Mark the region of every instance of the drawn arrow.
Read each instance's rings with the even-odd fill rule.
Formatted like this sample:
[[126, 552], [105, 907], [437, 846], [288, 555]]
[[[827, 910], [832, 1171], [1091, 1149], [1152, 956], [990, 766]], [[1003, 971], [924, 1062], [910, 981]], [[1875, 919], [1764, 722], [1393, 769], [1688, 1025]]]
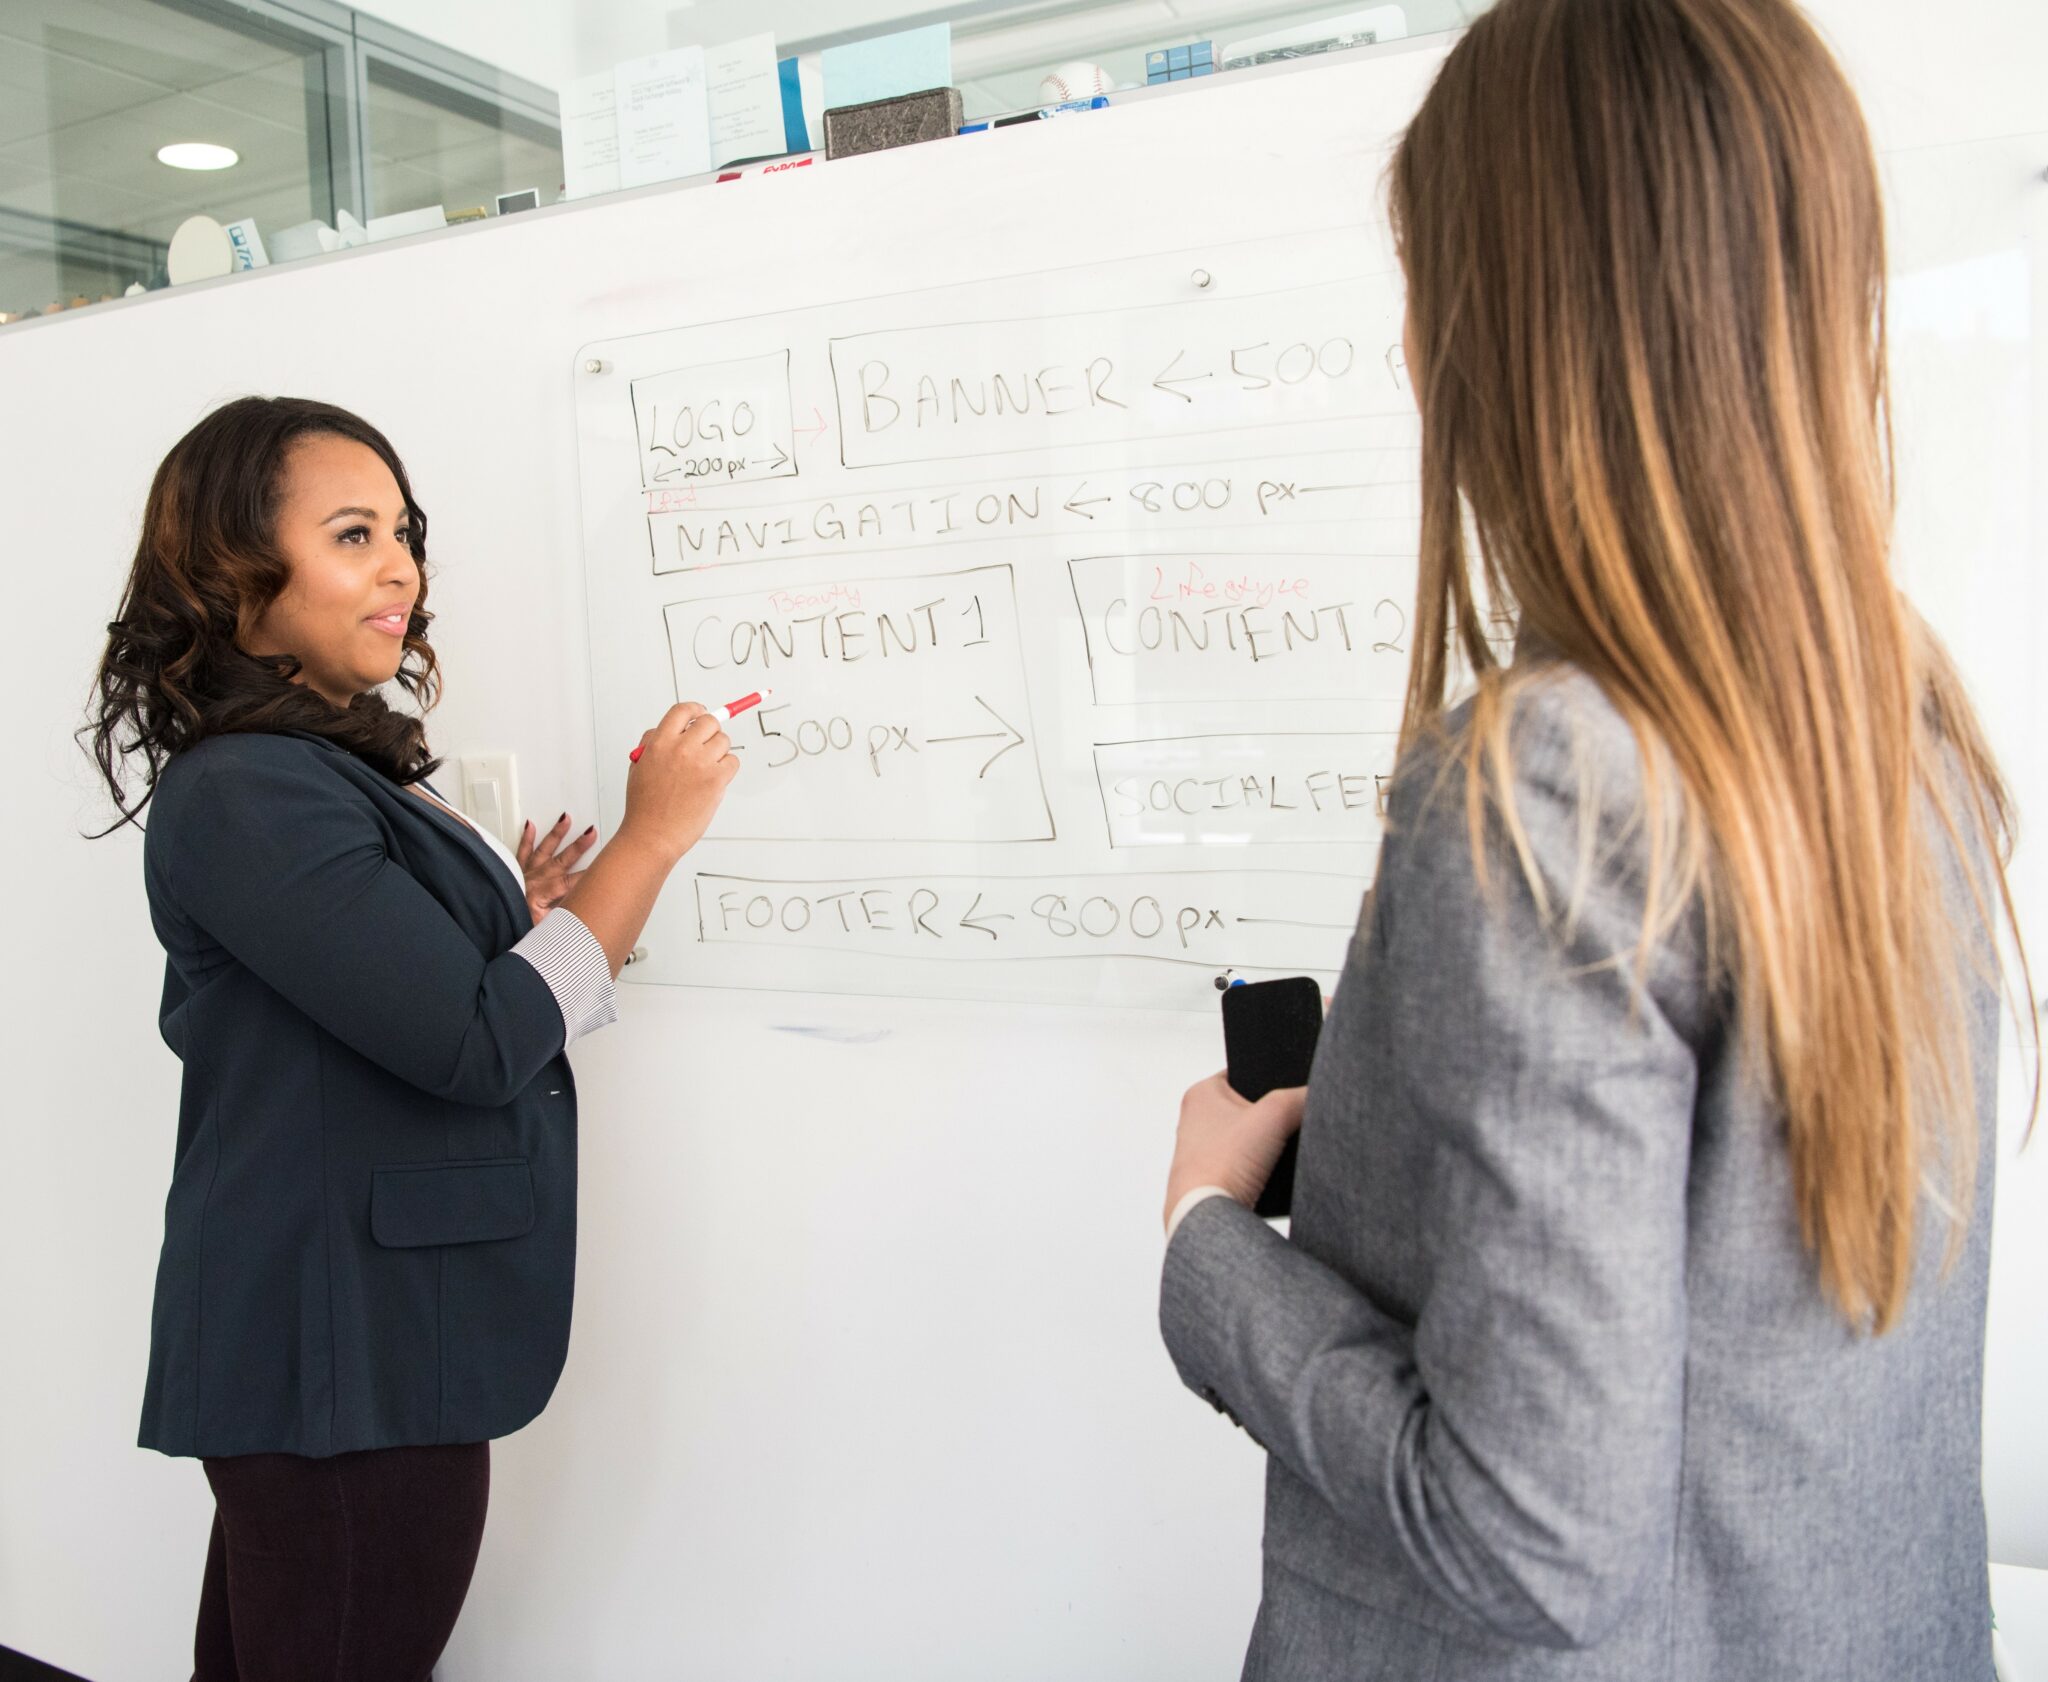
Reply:
[[1086, 488], [1085, 479], [1075, 490], [1062, 506], [1064, 511], [1079, 515], [1092, 521], [1097, 517], [1085, 511], [1088, 507], [1112, 501], [1112, 497], [1106, 494], [1095, 498], [1082, 498], [1080, 493]]
[[1189, 394], [1172, 388], [1183, 384], [1206, 380], [1214, 376], [1208, 372], [1169, 379], [1173, 368], [1178, 365], [1184, 355], [1185, 350], [1177, 350], [1174, 357], [1167, 367], [1152, 383], [1155, 387], [1191, 404], [1194, 400]]
[[815, 425], [800, 428], [792, 427], [794, 437], [801, 437], [808, 434], [821, 437], [830, 425], [825, 421], [818, 406], [814, 405], [813, 410]]
[[964, 741], [1005, 740], [1005, 745], [997, 750], [978, 772], [978, 779], [985, 778], [990, 768], [1005, 754], [1025, 742], [1025, 737], [998, 714], [983, 697], [978, 695], [973, 698], [1002, 728], [997, 732], [962, 735], [944, 738], [927, 738], [928, 745], [939, 745]]
[[985, 919], [977, 921], [975, 915], [979, 909], [982, 901], [982, 894], [977, 892], [972, 905], [959, 921], [959, 926], [963, 928], [971, 928], [988, 935], [992, 939], [999, 939], [998, 931], [986, 926], [987, 922], [1014, 920], [1014, 915], [992, 913]]
[[772, 472], [781, 468], [789, 463], [792, 458], [790, 454], [779, 444], [775, 445], [776, 453], [776, 459], [766, 465], [767, 469]]

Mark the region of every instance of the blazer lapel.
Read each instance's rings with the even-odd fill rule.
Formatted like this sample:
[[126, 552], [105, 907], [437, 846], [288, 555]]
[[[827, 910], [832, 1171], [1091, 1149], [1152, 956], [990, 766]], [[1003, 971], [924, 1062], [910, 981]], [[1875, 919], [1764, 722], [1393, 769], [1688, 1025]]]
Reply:
[[395, 790], [408, 805], [420, 808], [429, 821], [448, 834], [478, 862], [510, 916], [515, 939], [533, 927], [532, 915], [522, 890], [514, 890], [505, 865], [471, 825], [443, 810], [435, 802], [411, 793], [329, 739], [312, 732], [294, 730], [285, 733], [306, 737], [370, 771], [385, 787]]
[[432, 820], [454, 836], [481, 864], [513, 917], [515, 931], [522, 933], [532, 926], [532, 913], [522, 891], [514, 892], [505, 863], [488, 845], [474, 827], [444, 810], [433, 800], [427, 800], [401, 789], [405, 798], [424, 808]]

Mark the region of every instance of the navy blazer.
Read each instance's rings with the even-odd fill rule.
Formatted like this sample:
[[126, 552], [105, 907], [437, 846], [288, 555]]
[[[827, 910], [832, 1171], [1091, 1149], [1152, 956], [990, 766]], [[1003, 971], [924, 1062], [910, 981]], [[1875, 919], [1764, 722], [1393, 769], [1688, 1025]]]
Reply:
[[520, 1428], [546, 1405], [567, 1354], [574, 1270], [576, 1104], [561, 1008], [537, 969], [507, 949], [533, 925], [525, 900], [479, 835], [338, 746], [308, 732], [213, 737], [174, 757], [161, 773], [143, 850], [151, 918], [167, 957], [160, 1031], [184, 1066], [174, 1174], [167, 1201], [140, 1444], [169, 1454], [211, 1456], [277, 1451], [313, 1456], [380, 1447], [489, 1440]]

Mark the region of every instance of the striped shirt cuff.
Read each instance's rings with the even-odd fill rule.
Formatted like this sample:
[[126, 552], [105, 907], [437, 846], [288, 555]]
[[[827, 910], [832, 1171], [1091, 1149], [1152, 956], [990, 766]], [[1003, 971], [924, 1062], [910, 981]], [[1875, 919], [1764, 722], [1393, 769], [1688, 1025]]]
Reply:
[[510, 949], [531, 964], [543, 978], [562, 1012], [565, 1030], [565, 1049], [585, 1035], [617, 1020], [615, 985], [604, 949], [585, 924], [572, 912], [558, 904]]

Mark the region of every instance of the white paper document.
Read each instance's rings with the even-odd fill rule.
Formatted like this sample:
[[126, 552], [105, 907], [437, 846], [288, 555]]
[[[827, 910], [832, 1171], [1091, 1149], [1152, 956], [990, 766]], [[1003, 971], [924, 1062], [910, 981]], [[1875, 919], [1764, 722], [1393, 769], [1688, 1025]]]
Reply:
[[616, 190], [620, 185], [617, 81], [612, 70], [571, 81], [560, 93], [564, 171], [564, 196], [573, 199]]
[[621, 63], [615, 68], [620, 186], [631, 187], [706, 172], [711, 166], [705, 54], [701, 47], [685, 47]]
[[706, 58], [712, 167], [736, 160], [781, 155], [786, 147], [774, 34], [763, 33], [707, 49]]

